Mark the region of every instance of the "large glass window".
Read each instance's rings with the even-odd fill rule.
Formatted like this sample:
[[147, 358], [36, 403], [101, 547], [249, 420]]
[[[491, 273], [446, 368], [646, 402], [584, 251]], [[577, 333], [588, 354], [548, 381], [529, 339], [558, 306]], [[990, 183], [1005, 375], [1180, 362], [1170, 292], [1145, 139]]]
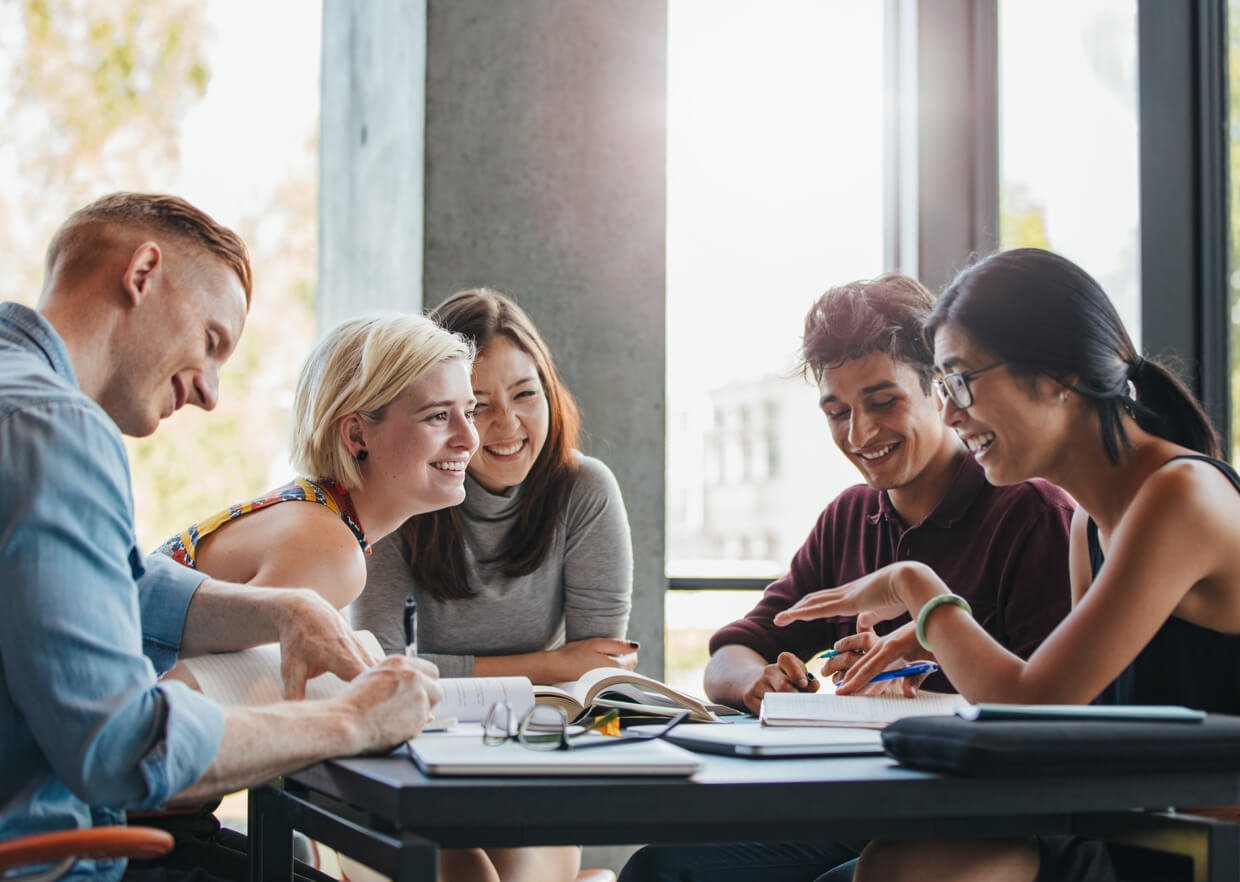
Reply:
[[1113, 300], [1135, 341], [1140, 345], [1140, 281], [1136, 0], [1002, 0], [999, 7], [999, 92], [1000, 238], [1002, 247], [1034, 246], [1051, 249], [1072, 259], [1096, 277]]
[[[794, 374], [804, 315], [818, 294], [835, 283], [883, 272], [883, 4], [794, 0], [774, 4], [752, 0], [670, 0], [669, 10], [667, 567], [669, 577], [777, 577], [805, 537], [819, 511], [840, 489], [860, 479], [832, 446], [813, 386]], [[715, 628], [743, 612], [752, 598], [672, 591], [668, 597], [668, 678], [698, 692], [707, 638]]]
[[148, 439], [126, 439], [133, 470], [137, 532], [142, 547], [157, 545], [187, 523], [288, 478], [286, 422], [297, 368], [313, 342], [320, 19], [317, 9], [290, 2], [255, 4], [232, 0], [181, 0], [153, 5], [131, 0], [77, 0], [67, 4], [0, 4], [0, 269], [8, 284], [4, 296], [33, 304], [41, 286], [43, 250], [56, 227], [71, 211], [112, 190], [169, 191], [185, 197], [240, 233], [249, 245], [257, 283], [244, 336], [221, 376], [221, 405], [212, 415], [188, 407]]

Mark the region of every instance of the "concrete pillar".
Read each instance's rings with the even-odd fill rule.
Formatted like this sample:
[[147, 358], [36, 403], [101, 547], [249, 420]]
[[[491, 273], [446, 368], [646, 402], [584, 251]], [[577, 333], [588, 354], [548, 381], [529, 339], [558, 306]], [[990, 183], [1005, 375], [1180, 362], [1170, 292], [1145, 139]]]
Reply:
[[511, 293], [537, 322], [582, 410], [586, 451], [606, 461], [619, 478], [630, 517], [636, 558], [634, 610], [629, 635], [642, 643], [640, 670], [659, 677], [663, 670], [665, 394], [666, 0], [602, 3], [595, 0], [432, 0], [421, 2], [324, 0], [324, 20], [319, 327], [367, 307], [429, 307], [461, 287], [485, 284]]
[[320, 335], [344, 319], [369, 310], [422, 308], [426, 23], [426, 8], [423, 0], [323, 0], [319, 210], [319, 278], [316, 296], [316, 319]]

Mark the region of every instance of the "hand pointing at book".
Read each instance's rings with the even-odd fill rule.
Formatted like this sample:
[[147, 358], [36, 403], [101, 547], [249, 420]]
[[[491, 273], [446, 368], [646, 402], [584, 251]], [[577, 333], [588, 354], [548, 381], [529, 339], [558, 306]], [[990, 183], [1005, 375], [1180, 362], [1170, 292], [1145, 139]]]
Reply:
[[932, 591], [943, 584], [929, 567], [919, 562], [901, 561], [884, 567], [838, 587], [820, 590], [806, 595], [790, 607], [774, 615], [774, 624], [781, 627], [799, 621], [809, 621], [834, 616], [846, 616], [867, 613], [870, 622], [892, 619], [906, 612], [920, 608], [920, 603], [909, 604], [909, 594], [920, 597], [928, 589]]
[[278, 615], [274, 616], [279, 635], [281, 654], [281, 671], [285, 698], [304, 699], [306, 682], [320, 674], [330, 672], [347, 681], [352, 680], [375, 662], [342, 615], [314, 591], [289, 591]]

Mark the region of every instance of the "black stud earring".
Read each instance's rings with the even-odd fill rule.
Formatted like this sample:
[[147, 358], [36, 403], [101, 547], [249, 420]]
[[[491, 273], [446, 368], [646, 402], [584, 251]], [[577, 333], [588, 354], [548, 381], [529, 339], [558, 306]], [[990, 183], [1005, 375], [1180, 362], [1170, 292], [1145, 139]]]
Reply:
[[368, 457], [368, 451], [365, 449], [360, 449], [355, 456], [355, 457], [358, 462], [364, 462]]

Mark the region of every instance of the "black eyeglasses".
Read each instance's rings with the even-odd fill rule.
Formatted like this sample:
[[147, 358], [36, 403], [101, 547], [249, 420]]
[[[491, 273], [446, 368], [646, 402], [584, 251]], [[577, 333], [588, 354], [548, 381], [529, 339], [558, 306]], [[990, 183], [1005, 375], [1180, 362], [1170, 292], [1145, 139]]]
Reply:
[[689, 711], [681, 712], [659, 730], [652, 732], [594, 739], [573, 740], [588, 732], [605, 727], [619, 718], [619, 712], [613, 709], [595, 719], [578, 730], [570, 732], [566, 716], [560, 708], [547, 705], [536, 705], [521, 715], [514, 728], [514, 715], [507, 702], [500, 700], [491, 705], [483, 720], [483, 741], [485, 745], [494, 746], [514, 740], [532, 750], [574, 750], [651, 740], [662, 737], [689, 717]]
[[1003, 365], [1005, 361], [997, 361], [984, 367], [965, 372], [953, 371], [933, 380], [933, 387], [941, 402], [945, 404], [949, 401], [961, 409], [968, 409], [973, 403], [974, 399], [970, 385], [970, 380], [983, 373]]

